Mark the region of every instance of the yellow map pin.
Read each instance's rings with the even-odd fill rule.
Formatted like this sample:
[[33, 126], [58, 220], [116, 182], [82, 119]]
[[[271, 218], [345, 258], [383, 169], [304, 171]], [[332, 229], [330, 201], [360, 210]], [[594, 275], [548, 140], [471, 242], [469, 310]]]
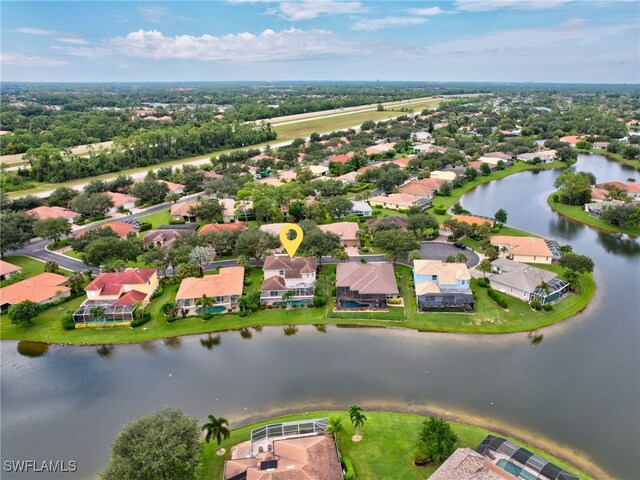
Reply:
[[[283, 225], [280, 231], [279, 237], [285, 249], [291, 258], [293, 258], [303, 239], [303, 232], [300, 226], [290, 223], [288, 223]], [[297, 234], [291, 241], [287, 236], [289, 231], [293, 231]]]

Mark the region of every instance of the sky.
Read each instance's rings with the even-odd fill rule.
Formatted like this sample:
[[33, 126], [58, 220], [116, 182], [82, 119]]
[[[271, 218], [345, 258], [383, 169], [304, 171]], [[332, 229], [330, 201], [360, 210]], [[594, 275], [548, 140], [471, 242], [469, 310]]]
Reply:
[[640, 83], [640, 0], [485, 0], [417, 1], [276, 0], [160, 1], [151, 2], [129, 1], [1, 1], [0, 77], [1, 81], [76, 82], [343, 80], [366, 81], [376, 80], [595, 83]]

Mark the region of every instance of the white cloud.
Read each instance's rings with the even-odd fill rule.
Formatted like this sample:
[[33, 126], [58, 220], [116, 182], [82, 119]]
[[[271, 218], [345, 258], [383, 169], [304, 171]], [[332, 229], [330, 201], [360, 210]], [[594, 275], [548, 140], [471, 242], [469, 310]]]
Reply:
[[112, 54], [164, 60], [179, 59], [202, 61], [233, 61], [237, 62], [268, 61], [316, 58], [329, 55], [339, 55], [353, 53], [361, 50], [357, 44], [344, 40], [332, 32], [324, 30], [304, 30], [291, 28], [280, 31], [266, 30], [259, 34], [246, 33], [230, 34], [218, 37], [206, 34], [201, 36], [183, 35], [169, 37], [156, 30], [146, 31], [141, 29], [130, 33], [125, 37], [117, 37], [106, 41], [103, 46], [95, 48], [76, 48], [67, 50], [69, 54], [88, 57], [104, 55], [107, 50]]
[[63, 60], [59, 60], [46, 57], [36, 56], [31, 56], [18, 53], [3, 53], [0, 57], [0, 61], [4, 66], [37, 67], [57, 67], [67, 65], [69, 62]]
[[431, 7], [427, 8], [412, 8], [408, 9], [408, 13], [415, 15], [422, 16], [433, 16], [445, 13], [446, 12], [439, 7]]
[[70, 37], [56, 37], [55, 40], [59, 42], [64, 43], [80, 45], [86, 45], [90, 42], [82, 38]]
[[277, 7], [269, 12], [276, 13], [288, 20], [293, 21], [310, 20], [325, 15], [335, 15], [361, 13], [366, 11], [361, 2], [342, 1], [330, 0], [306, 0], [302, 1], [288, 1], [280, 2]]
[[365, 19], [355, 22], [352, 27], [353, 30], [357, 30], [372, 31], [394, 26], [400, 26], [417, 25], [425, 23], [429, 20], [424, 18], [394, 17], [387, 17], [375, 19]]
[[144, 20], [151, 23], [161, 23], [165, 20], [175, 20], [188, 21], [193, 20], [189, 17], [183, 16], [173, 14], [168, 8], [159, 6], [146, 6], [144, 7], [138, 7], [138, 10]]
[[17, 28], [16, 32], [22, 34], [42, 36], [50, 36], [61, 35], [61, 32], [53, 30], [27, 27]]
[[468, 11], [472, 12], [483, 11], [489, 11], [504, 8], [531, 9], [548, 9], [557, 7], [569, 3], [574, 0], [456, 0], [455, 5], [456, 9], [460, 11]]

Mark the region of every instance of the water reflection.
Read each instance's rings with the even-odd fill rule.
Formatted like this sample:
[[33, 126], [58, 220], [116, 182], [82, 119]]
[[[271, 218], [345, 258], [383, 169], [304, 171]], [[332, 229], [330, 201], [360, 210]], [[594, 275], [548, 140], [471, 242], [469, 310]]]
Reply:
[[286, 336], [291, 336], [295, 335], [298, 331], [298, 326], [294, 325], [289, 325], [283, 328], [284, 334]]
[[627, 237], [621, 234], [607, 234], [603, 232], [598, 232], [597, 237], [598, 242], [607, 252], [628, 257], [640, 255], [640, 242], [633, 238]]
[[44, 356], [47, 352], [49, 347], [50, 346], [46, 343], [27, 341], [20, 341], [17, 345], [17, 350], [20, 355], [28, 357], [37, 357]]
[[326, 324], [315, 324], [314, 326], [318, 332], [325, 333], [326, 333], [327, 329], [327, 328]]
[[169, 347], [174, 349], [178, 348], [182, 345], [182, 341], [181, 337], [171, 337], [163, 340], [163, 343]]
[[155, 351], [156, 347], [155, 341], [146, 341], [148, 342], [143, 342], [139, 344], [140, 347], [143, 351], [148, 352]]
[[99, 356], [106, 358], [111, 356], [114, 350], [114, 346], [112, 345], [102, 345], [96, 349], [97, 352]]
[[548, 232], [554, 237], [569, 241], [577, 238], [583, 229], [588, 227], [582, 224], [571, 221], [566, 218], [556, 214], [549, 218], [548, 225]]
[[251, 331], [247, 328], [243, 328], [239, 330], [241, 338], [245, 340], [249, 340], [252, 339], [253, 335]]
[[209, 335], [205, 338], [200, 340], [201, 345], [209, 350], [212, 350], [214, 346], [216, 346], [220, 345], [221, 341], [221, 337], [220, 335], [216, 335], [208, 334]]

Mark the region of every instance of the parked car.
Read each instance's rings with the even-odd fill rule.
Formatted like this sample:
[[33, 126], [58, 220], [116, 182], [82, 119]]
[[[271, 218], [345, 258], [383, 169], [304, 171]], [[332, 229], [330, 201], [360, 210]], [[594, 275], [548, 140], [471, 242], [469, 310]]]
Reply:
[[455, 247], [459, 249], [464, 250], [468, 248], [463, 244], [459, 242], [456, 242], [452, 245]]

